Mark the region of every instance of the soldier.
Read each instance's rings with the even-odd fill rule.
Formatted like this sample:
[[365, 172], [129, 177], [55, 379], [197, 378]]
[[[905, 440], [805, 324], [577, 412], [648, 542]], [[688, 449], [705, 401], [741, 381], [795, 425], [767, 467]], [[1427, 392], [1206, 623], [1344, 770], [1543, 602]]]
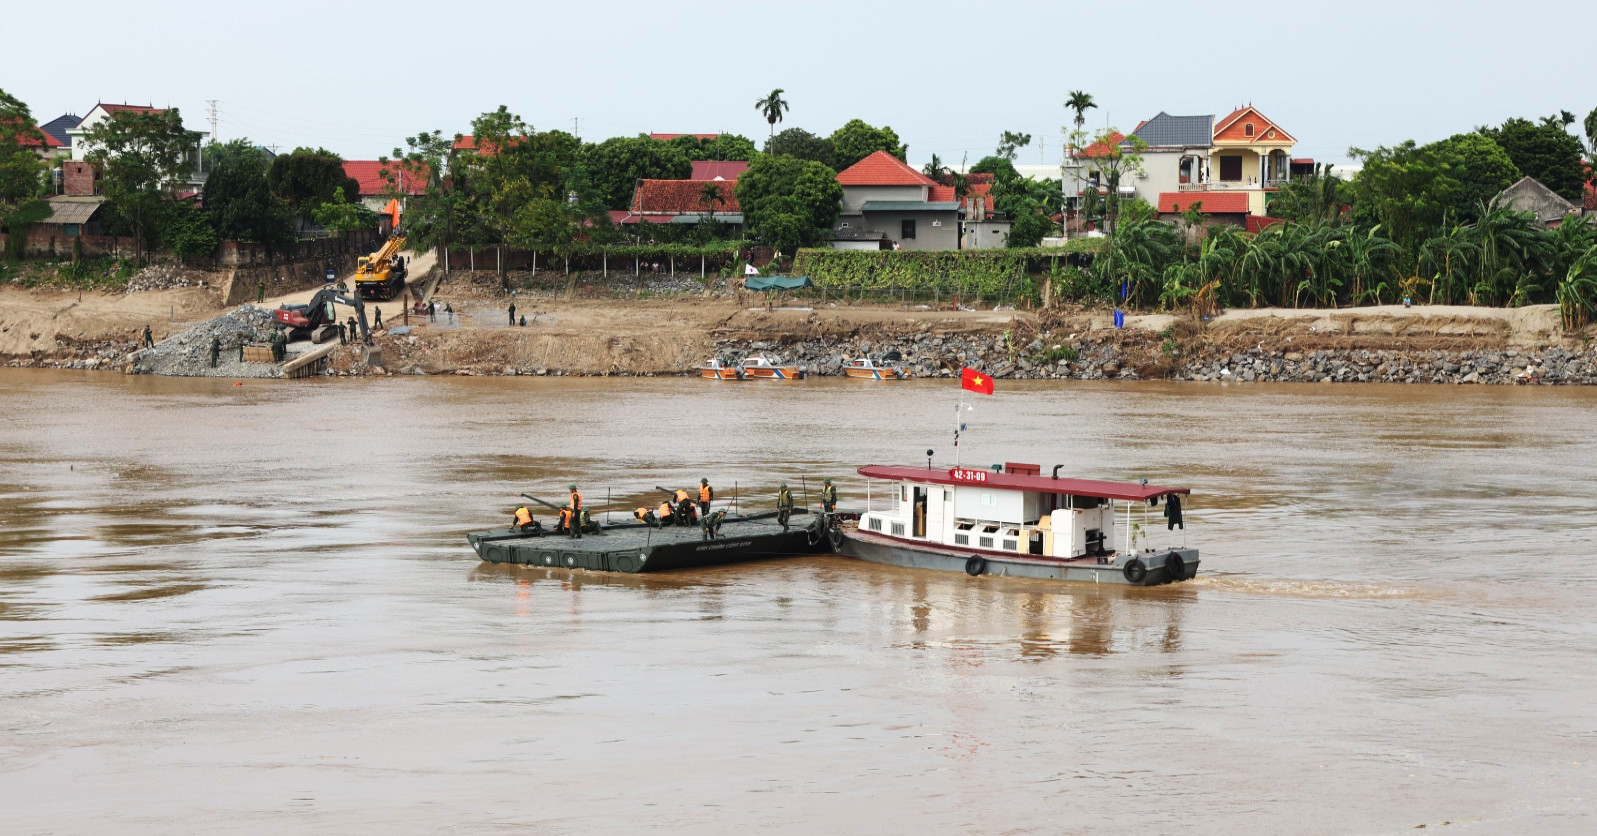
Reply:
[[656, 512], [657, 518], [661, 527], [674, 524], [672, 507], [669, 500], [661, 503]]
[[436, 306], [433, 301], [429, 300], [427, 304], [427, 311], [429, 319], [429, 322], [436, 322]]
[[452, 303], [446, 303], [444, 307], [447, 315], [448, 324], [454, 324]]
[[266, 288], [264, 281], [258, 282], [257, 295], [257, 300], [258, 304], [264, 303], [264, 300]]
[[793, 498], [785, 482], [780, 485], [777, 499], [778, 521], [786, 533], [789, 529], [789, 521], [793, 505]]
[[374, 328], [380, 331], [383, 327], [382, 312], [380, 307], [376, 307], [375, 311]]
[[516, 325], [516, 307], [513, 301], [511, 302], [508, 309], [509, 318], [508, 319], [508, 323], [511, 327]]
[[518, 530], [524, 533], [535, 533], [542, 527], [533, 517], [527, 506], [522, 504], [515, 509], [513, 513], [514, 519], [511, 530]]
[[213, 336], [210, 349], [210, 366], [215, 368], [218, 364], [221, 347], [219, 336]]
[[651, 528], [659, 528], [659, 520], [654, 511], [644, 507], [639, 507], [634, 514], [636, 520], [643, 522]]
[[150, 325], [147, 324], [144, 328], [141, 341], [141, 348], [146, 348], [153, 347], [154, 345], [153, 337]]
[[718, 509], [704, 518], [701, 524], [703, 533], [703, 539], [710, 540], [719, 538], [719, 531], [725, 515], [725, 510]]
[[575, 516], [571, 508], [568, 505], [560, 507], [558, 521], [554, 533], [558, 534], [565, 533], [569, 537], [577, 536], [573, 532], [575, 525]]
[[574, 516], [575, 526], [569, 535], [576, 539], [580, 539], [582, 535], [583, 521], [581, 516], [583, 511], [582, 497], [575, 484], [570, 484], [569, 506]]
[[701, 515], [708, 515], [710, 512], [710, 505], [713, 500], [714, 492], [707, 479], [708, 478], [701, 478], [701, 484], [699, 490], [699, 511]]
[[697, 521], [697, 513], [690, 494], [685, 490], [679, 489], [673, 494], [676, 505], [675, 515], [679, 526], [691, 526]]
[[827, 513], [832, 513], [835, 509], [837, 498], [837, 491], [830, 478], [823, 479], [823, 487], [821, 493], [821, 503], [823, 511]]
[[347, 331], [344, 323], [340, 322], [337, 326], [340, 343], [341, 346], [347, 344]]
[[358, 332], [357, 327], [356, 319], [352, 316], [348, 318], [347, 325], [348, 337], [351, 342], [356, 341]]

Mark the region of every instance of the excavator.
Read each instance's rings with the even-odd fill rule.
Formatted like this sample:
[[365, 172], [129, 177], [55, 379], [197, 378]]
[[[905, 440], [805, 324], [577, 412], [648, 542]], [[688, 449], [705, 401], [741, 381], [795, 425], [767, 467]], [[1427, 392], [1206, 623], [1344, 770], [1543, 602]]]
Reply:
[[290, 341], [307, 338], [323, 325], [337, 324], [337, 315], [333, 307], [335, 303], [353, 307], [357, 316], [362, 340], [366, 345], [371, 345], [371, 335], [360, 294], [350, 294], [343, 284], [322, 288], [305, 304], [284, 305], [273, 312], [275, 321], [288, 327]]
[[358, 258], [355, 279], [356, 290], [360, 298], [378, 301], [385, 301], [393, 298], [404, 288], [408, 261], [400, 253], [406, 241], [404, 235], [394, 235], [386, 240], [379, 250], [367, 256]]

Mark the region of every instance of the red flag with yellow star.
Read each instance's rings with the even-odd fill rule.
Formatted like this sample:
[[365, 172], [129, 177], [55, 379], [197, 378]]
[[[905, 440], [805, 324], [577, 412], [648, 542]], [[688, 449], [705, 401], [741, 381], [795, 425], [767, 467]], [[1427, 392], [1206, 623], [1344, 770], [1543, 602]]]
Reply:
[[994, 394], [994, 383], [991, 377], [968, 367], [962, 369], [962, 388], [982, 394], [989, 395]]

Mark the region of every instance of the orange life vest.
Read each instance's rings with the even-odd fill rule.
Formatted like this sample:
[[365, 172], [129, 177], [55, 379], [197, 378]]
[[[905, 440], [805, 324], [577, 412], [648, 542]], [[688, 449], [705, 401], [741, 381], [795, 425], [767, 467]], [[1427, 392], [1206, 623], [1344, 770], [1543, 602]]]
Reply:
[[561, 525], [569, 529], [571, 527], [573, 512], [568, 508], [564, 508], [560, 510], [560, 515]]
[[672, 515], [671, 505], [668, 503], [662, 503], [657, 510], [657, 514], [659, 518], [664, 519]]
[[675, 498], [678, 503], [689, 500], [690, 494], [685, 490], [680, 490], [680, 489], [675, 492]]
[[646, 515], [649, 513], [647, 508], [638, 508], [635, 512], [635, 518], [640, 521], [645, 519]]
[[526, 507], [522, 506], [515, 509], [515, 520], [518, 525], [524, 525], [532, 521], [532, 516]]
[[713, 490], [709, 485], [705, 484], [699, 488], [699, 502], [710, 502], [713, 497]]
[[575, 511], [580, 511], [582, 507], [582, 497], [579, 491], [573, 490], [570, 494], [570, 506]]

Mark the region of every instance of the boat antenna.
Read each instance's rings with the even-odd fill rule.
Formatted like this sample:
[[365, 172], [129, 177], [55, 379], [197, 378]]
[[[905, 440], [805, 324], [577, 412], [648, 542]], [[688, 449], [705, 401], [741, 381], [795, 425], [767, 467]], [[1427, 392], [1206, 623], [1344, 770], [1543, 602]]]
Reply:
[[930, 471], [932, 468], [932, 458], [934, 454], [934, 449], [927, 449], [926, 454], [928, 462], [927, 463], [927, 469]]

